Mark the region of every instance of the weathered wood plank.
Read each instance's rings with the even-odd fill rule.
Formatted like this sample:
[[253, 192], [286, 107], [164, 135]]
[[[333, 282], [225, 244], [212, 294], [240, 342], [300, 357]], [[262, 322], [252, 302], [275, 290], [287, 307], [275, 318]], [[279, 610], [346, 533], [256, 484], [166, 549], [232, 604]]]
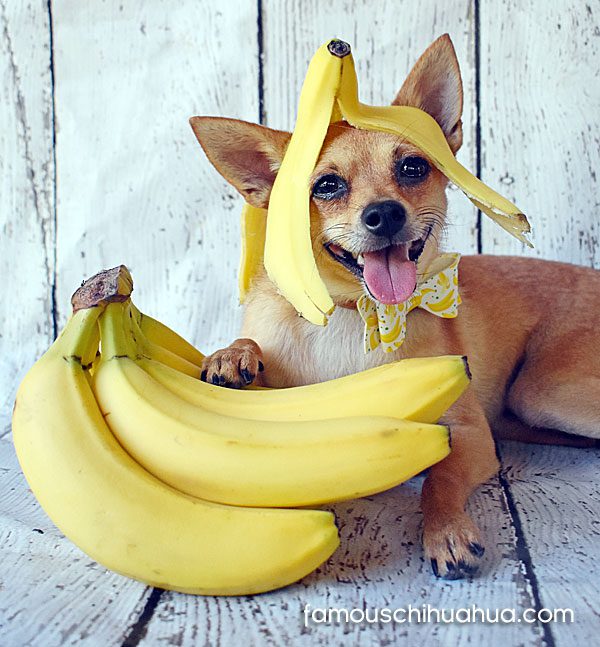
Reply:
[[0, 2], [0, 275], [4, 284], [0, 304], [0, 436], [8, 431], [15, 390], [23, 374], [53, 338], [52, 291], [54, 272], [54, 200], [53, 121], [49, 19], [45, 1], [31, 3]]
[[435, 645], [504, 644], [541, 645], [541, 629], [534, 625], [403, 623], [321, 624], [310, 621], [304, 626], [304, 608], [308, 603], [313, 608], [369, 609], [371, 619], [374, 608], [422, 607], [427, 604], [440, 608], [455, 609], [473, 604], [490, 609], [507, 607], [521, 609], [533, 606], [531, 590], [515, 552], [515, 537], [502, 492], [496, 480], [490, 481], [471, 499], [470, 510], [481, 525], [487, 540], [486, 562], [481, 576], [471, 581], [444, 582], [436, 580], [423, 560], [419, 537], [421, 520], [419, 493], [423, 478], [418, 478], [386, 493], [333, 506], [343, 543], [326, 565], [297, 584], [272, 593], [237, 598], [195, 597], [166, 592], [162, 596], [141, 644], [206, 645], [291, 645], [295, 646], [416, 644]]
[[600, 123], [597, 117], [600, 98], [600, 3], [563, 0], [533, 5], [512, 0], [481, 3], [481, 106], [482, 178], [515, 201], [530, 217], [534, 230], [535, 250], [526, 250], [492, 222], [483, 222], [483, 250], [490, 253], [520, 253], [600, 267], [600, 256], [598, 250], [600, 201], [598, 171], [600, 164]]
[[58, 303], [61, 323], [68, 313], [69, 296], [82, 279], [104, 267], [125, 263], [130, 267], [138, 287], [136, 298], [138, 304], [208, 350], [231, 341], [238, 331], [237, 278], [240, 200], [207, 162], [186, 120], [193, 114], [227, 115], [255, 120], [258, 114], [256, 20], [256, 3], [247, 0], [173, 3], [167, 0], [126, 2], [111, 0], [102, 3], [60, 2], [55, 8], [57, 141], [58, 177]]
[[[436, 4], [434, 9], [406, 0], [335, 0], [327, 2], [293, 0], [283, 3], [276, 0], [264, 0], [263, 5], [264, 28], [264, 97], [266, 124], [275, 128], [292, 130], [295, 120], [297, 100], [309, 60], [318, 46], [333, 36], [347, 40], [352, 45], [359, 78], [361, 98], [369, 103], [386, 104], [392, 100], [418, 57], [435, 38], [446, 32], [450, 33], [457, 51], [463, 77], [465, 96], [464, 125], [464, 145], [459, 154], [460, 161], [473, 171], [476, 166], [475, 135], [475, 40], [473, 2], [469, 0], [452, 0]], [[449, 226], [445, 248], [465, 253], [477, 252], [476, 211], [460, 191], [453, 188], [449, 190]]]
[[599, 450], [527, 445], [506, 442], [502, 444], [503, 472], [511, 490], [532, 561], [542, 606], [549, 609], [573, 609], [574, 623], [553, 623], [550, 627], [557, 646], [596, 644], [600, 624], [600, 611], [598, 607], [600, 592], [596, 565], [600, 548], [600, 485], [598, 481]]
[[20, 470], [11, 441], [5, 439], [0, 441], [0, 550], [2, 565], [0, 571], [0, 643], [4, 646], [31, 645], [49, 647], [63, 645], [120, 646], [124, 637], [141, 612], [150, 590], [142, 584], [110, 572], [86, 556], [58, 531], [42, 510], [29, 490]]

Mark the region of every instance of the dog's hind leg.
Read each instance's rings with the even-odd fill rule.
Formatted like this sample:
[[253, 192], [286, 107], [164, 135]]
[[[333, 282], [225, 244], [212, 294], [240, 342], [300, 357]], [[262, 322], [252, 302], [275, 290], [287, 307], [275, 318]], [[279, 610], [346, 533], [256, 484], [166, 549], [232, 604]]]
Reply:
[[546, 429], [600, 440], [600, 341], [595, 335], [583, 333], [579, 336], [575, 343], [569, 345], [562, 342], [554, 348], [546, 343], [542, 352], [534, 353], [526, 359], [508, 393], [507, 408], [529, 426], [537, 429], [540, 434]]
[[560, 431], [554, 429], [533, 427], [523, 422], [512, 413], [507, 411], [492, 424], [492, 428], [495, 438], [502, 440], [512, 440], [527, 443], [549, 445], [555, 445], [586, 448], [595, 447], [600, 447], [600, 439], [586, 437]]

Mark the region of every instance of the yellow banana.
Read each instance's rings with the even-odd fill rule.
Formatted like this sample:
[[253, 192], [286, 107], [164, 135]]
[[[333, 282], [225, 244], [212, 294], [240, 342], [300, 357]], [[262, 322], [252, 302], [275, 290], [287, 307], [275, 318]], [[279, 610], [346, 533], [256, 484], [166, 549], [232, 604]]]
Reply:
[[[520, 241], [530, 245], [527, 235], [531, 229], [527, 219], [514, 204], [494, 191], [464, 168], [455, 158], [439, 125], [428, 113], [414, 107], [400, 106], [374, 107], [359, 103], [356, 73], [349, 45], [340, 40], [333, 40], [318, 49], [310, 64], [301, 92], [296, 125], [270, 196], [264, 248], [264, 265], [270, 278], [284, 297], [307, 319], [316, 324], [325, 325], [333, 303], [315, 265], [310, 234], [309, 204], [310, 200], [309, 178], [313, 171], [330, 122], [342, 117], [355, 127], [385, 131], [398, 135], [421, 149], [438, 169], [463, 190], [475, 205]], [[252, 240], [253, 258], [256, 258], [257, 240]], [[252, 278], [246, 275], [242, 278], [246, 289]], [[249, 248], [249, 241], [243, 240], [243, 249]]]
[[214, 412], [180, 398], [152, 378], [137, 362], [125, 334], [126, 303], [109, 304], [100, 320], [102, 359], [94, 374], [93, 387], [97, 400], [109, 426], [126, 451], [158, 478], [184, 492], [222, 503], [253, 506], [303, 506], [363, 496], [393, 487], [445, 457], [449, 453], [448, 432], [445, 427], [384, 417], [360, 417], [298, 422], [244, 420]]
[[242, 210], [241, 227], [243, 245], [238, 278], [240, 303], [244, 303], [252, 282], [263, 262], [263, 257], [266, 227], [267, 211], [245, 203]]
[[[470, 375], [466, 358], [459, 355], [408, 359], [387, 364], [323, 383], [283, 389], [257, 388], [242, 390], [227, 389], [203, 382], [173, 367], [172, 359], [169, 355], [169, 364], [164, 363], [164, 349], [172, 351], [178, 347], [170, 341], [179, 336], [161, 323], [155, 328], [162, 333], [154, 337], [155, 346], [150, 349], [143, 339], [145, 331], [140, 326], [132, 330], [135, 322], [150, 317], [142, 314], [131, 301], [129, 305], [133, 320], [126, 318], [129, 328], [126, 332], [137, 340], [136, 361], [158, 382], [182, 399], [216, 413], [244, 419], [283, 421], [318, 420], [343, 417], [380, 415], [434, 424], [458, 398], [470, 383]], [[160, 342], [170, 346], [156, 349]], [[97, 366], [99, 356], [93, 363]]]
[[131, 308], [137, 323], [141, 331], [148, 341], [173, 353], [184, 359], [189, 363], [200, 367], [204, 358], [203, 354], [190, 343], [170, 328], [163, 323], [138, 310], [132, 303]]
[[[31, 489], [46, 512], [62, 532], [92, 558], [112, 570], [154, 586], [195, 594], [230, 595], [258, 593], [287, 585], [309, 573], [332, 554], [339, 543], [333, 515], [326, 511], [243, 508], [220, 505], [186, 495], [168, 486], [147, 472], [126, 453], [108, 429], [88, 383], [86, 367], [93, 359], [96, 352], [97, 319], [103, 307], [84, 307], [80, 301], [78, 310], [70, 320], [59, 338], [27, 374], [19, 388], [13, 418], [13, 437], [18, 458]], [[105, 293], [104, 301], [123, 296]]]
[[162, 363], [155, 357], [139, 356], [136, 362], [159, 383], [182, 399], [198, 407], [224, 415], [245, 419], [280, 421], [320, 420], [356, 416], [386, 416], [428, 423], [436, 423], [469, 385], [469, 374], [465, 359], [460, 356], [449, 356], [408, 359], [384, 365], [323, 383], [283, 389], [239, 390], [227, 389], [194, 379]]
[[309, 178], [314, 168], [331, 120], [335, 97], [341, 77], [342, 59], [331, 55], [326, 44], [316, 52], [310, 64], [300, 97], [296, 125], [270, 194], [266, 230], [266, 243], [264, 249], [264, 265], [271, 280], [303, 317], [314, 323], [325, 325], [326, 315], [332, 311], [334, 304], [320, 276], [314, 259], [310, 234], [309, 205]]
[[431, 311], [437, 313], [442, 313], [456, 302], [456, 297], [454, 293], [450, 292], [444, 297], [438, 301], [427, 302], [427, 308]]

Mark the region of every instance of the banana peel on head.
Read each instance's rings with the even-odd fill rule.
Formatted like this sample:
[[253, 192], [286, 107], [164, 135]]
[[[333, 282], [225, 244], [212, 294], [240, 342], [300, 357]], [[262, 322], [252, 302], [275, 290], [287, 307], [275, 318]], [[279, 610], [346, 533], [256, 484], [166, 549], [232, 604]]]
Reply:
[[518, 240], [531, 247], [529, 222], [517, 206], [485, 184], [457, 161], [439, 125], [432, 116], [420, 109], [408, 106], [370, 106], [359, 101], [357, 79], [350, 45], [334, 38], [319, 48], [310, 63], [301, 92], [296, 125], [272, 190], [268, 210], [245, 206], [243, 215], [242, 263], [240, 269], [240, 298], [242, 302], [262, 261], [269, 277], [283, 296], [294, 306], [301, 316], [318, 325], [327, 325], [327, 315], [334, 310], [334, 304], [318, 271], [314, 257], [310, 234], [310, 178], [321, 150], [329, 124], [342, 118], [356, 128], [382, 131], [401, 136], [424, 152], [441, 172], [464, 192], [474, 205]]
[[391, 106], [377, 107], [359, 103], [357, 80], [352, 55], [344, 57], [343, 64], [341, 86], [337, 98], [342, 115], [350, 125], [359, 128], [378, 130], [401, 136], [427, 154], [435, 166], [450, 180], [461, 189], [476, 206], [517, 239], [531, 247], [532, 245], [527, 236], [530, 232], [530, 225], [525, 215], [511, 202], [486, 185], [458, 162], [451, 150], [440, 126], [431, 115], [420, 109], [408, 106]]
[[242, 244], [240, 264], [238, 275], [239, 298], [240, 303], [244, 303], [253, 280], [263, 263], [266, 230], [267, 210], [252, 206], [248, 203], [244, 203], [242, 210], [241, 219]]
[[326, 315], [333, 310], [334, 304], [319, 274], [312, 250], [310, 231], [309, 202], [310, 197], [309, 178], [315, 166], [331, 121], [342, 70], [342, 59], [337, 56], [332, 56], [326, 44], [319, 48], [311, 61], [300, 95], [296, 125], [270, 194], [264, 253], [264, 264], [270, 278], [281, 292], [304, 318], [322, 325], [326, 324]]

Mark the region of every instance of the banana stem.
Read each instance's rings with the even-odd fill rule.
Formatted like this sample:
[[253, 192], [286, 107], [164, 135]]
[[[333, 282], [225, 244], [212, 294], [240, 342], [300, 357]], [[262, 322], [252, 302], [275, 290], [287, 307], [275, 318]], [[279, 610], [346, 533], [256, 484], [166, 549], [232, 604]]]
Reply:
[[[157, 320], [146, 314], [139, 311], [132, 301], [129, 306], [133, 317], [130, 321], [133, 327], [132, 329], [135, 334], [136, 327], [144, 337], [151, 343], [167, 348], [187, 361], [200, 367], [205, 356], [189, 342], [178, 334]], [[262, 264], [262, 247], [260, 261]], [[262, 239], [264, 242], [264, 230]]]
[[125, 320], [128, 302], [121, 303], [110, 303], [105, 309], [105, 311], [99, 321], [101, 342], [102, 346], [102, 357], [101, 361], [108, 361], [114, 357], [132, 356], [131, 349], [125, 331]]
[[124, 336], [129, 349], [129, 353], [131, 357], [137, 358], [142, 355], [145, 355], [143, 332], [139, 325], [139, 318], [143, 316], [130, 299], [124, 309], [122, 320]]
[[55, 352], [61, 355], [66, 360], [74, 360], [80, 362], [85, 367], [92, 363], [96, 355], [99, 345], [97, 322], [103, 309], [100, 305], [79, 310], [72, 315], [70, 320], [48, 352]]
[[196, 378], [200, 377], [200, 366], [190, 361], [158, 343], [154, 342], [147, 337], [140, 326], [133, 310], [133, 304], [127, 304], [131, 311], [132, 316], [125, 316], [125, 323], [128, 338], [134, 342], [134, 357], [138, 355], [143, 354], [148, 356], [179, 371]]

